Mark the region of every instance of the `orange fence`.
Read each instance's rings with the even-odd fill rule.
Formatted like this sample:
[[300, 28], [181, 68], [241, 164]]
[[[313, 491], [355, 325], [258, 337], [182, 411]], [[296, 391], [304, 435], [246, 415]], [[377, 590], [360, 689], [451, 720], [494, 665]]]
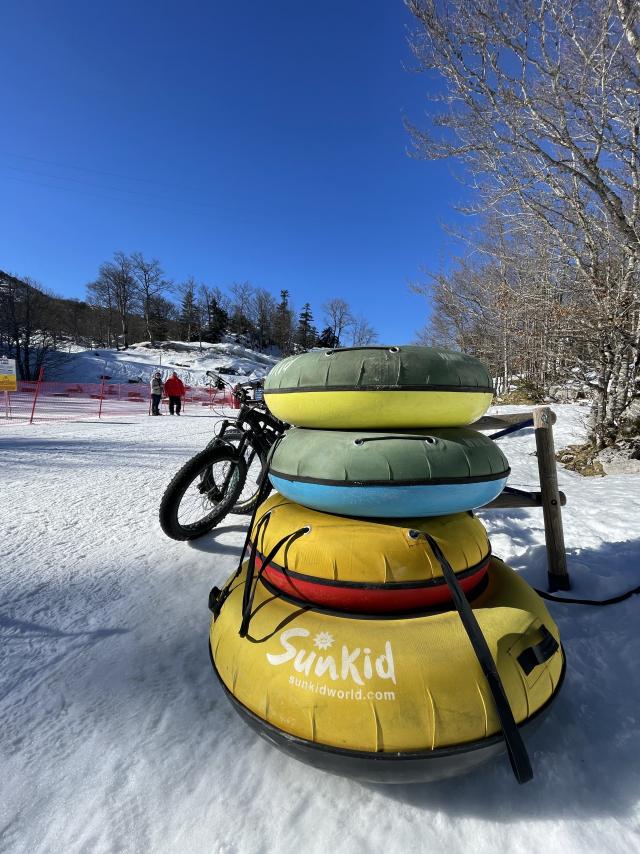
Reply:
[[[53, 420], [66, 420], [90, 417], [108, 417], [131, 414], [144, 414], [150, 412], [150, 390], [147, 384], [116, 384], [108, 382], [96, 383], [17, 381], [17, 391], [0, 393], [0, 424], [15, 419], [29, 422]], [[187, 387], [183, 399], [183, 409], [193, 406], [214, 408], [232, 406], [233, 401], [229, 391], [219, 390], [211, 386], [197, 387]], [[165, 409], [168, 399], [164, 398], [162, 403]]]

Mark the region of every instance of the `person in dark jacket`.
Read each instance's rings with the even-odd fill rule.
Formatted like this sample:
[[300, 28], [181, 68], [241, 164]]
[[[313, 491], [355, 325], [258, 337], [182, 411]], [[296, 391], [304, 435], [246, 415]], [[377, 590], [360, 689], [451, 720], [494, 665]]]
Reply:
[[161, 401], [163, 392], [163, 385], [160, 371], [156, 371], [152, 377], [150, 384], [151, 396], [151, 414], [155, 416], [160, 416], [159, 405]]
[[163, 388], [169, 399], [169, 409], [170, 415], [173, 415], [175, 410], [175, 414], [179, 416], [181, 411], [181, 399], [185, 393], [185, 386], [174, 371], [172, 375], [165, 383]]

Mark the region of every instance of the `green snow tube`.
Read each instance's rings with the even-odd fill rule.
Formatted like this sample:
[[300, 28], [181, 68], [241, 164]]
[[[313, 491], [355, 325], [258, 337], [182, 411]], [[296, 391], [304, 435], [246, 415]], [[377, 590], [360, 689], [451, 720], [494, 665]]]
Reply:
[[482, 363], [468, 355], [439, 348], [403, 346], [399, 347], [361, 347], [309, 352], [284, 359], [271, 370], [265, 380], [264, 396], [269, 408], [279, 419], [298, 426], [326, 429], [387, 429], [460, 426], [470, 424], [482, 416], [490, 405], [493, 393], [492, 380]]

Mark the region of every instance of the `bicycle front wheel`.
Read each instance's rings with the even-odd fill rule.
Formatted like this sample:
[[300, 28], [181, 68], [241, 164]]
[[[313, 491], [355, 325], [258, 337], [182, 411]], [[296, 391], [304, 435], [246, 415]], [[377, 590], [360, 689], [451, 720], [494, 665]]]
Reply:
[[166, 535], [175, 540], [190, 540], [201, 536], [214, 528], [234, 507], [241, 495], [247, 478], [247, 468], [244, 460], [229, 446], [220, 445], [207, 448], [195, 456], [180, 469], [166, 489], [161, 501], [159, 515], [161, 528]]

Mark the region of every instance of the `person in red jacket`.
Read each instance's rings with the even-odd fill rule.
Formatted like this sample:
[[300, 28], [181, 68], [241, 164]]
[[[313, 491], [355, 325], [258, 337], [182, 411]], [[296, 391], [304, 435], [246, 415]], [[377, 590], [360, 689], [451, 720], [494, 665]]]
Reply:
[[185, 391], [185, 386], [174, 371], [172, 376], [165, 381], [164, 386], [164, 393], [169, 397], [169, 408], [170, 416], [174, 414], [175, 407], [175, 414], [179, 416], [181, 411], [181, 399], [184, 395]]

